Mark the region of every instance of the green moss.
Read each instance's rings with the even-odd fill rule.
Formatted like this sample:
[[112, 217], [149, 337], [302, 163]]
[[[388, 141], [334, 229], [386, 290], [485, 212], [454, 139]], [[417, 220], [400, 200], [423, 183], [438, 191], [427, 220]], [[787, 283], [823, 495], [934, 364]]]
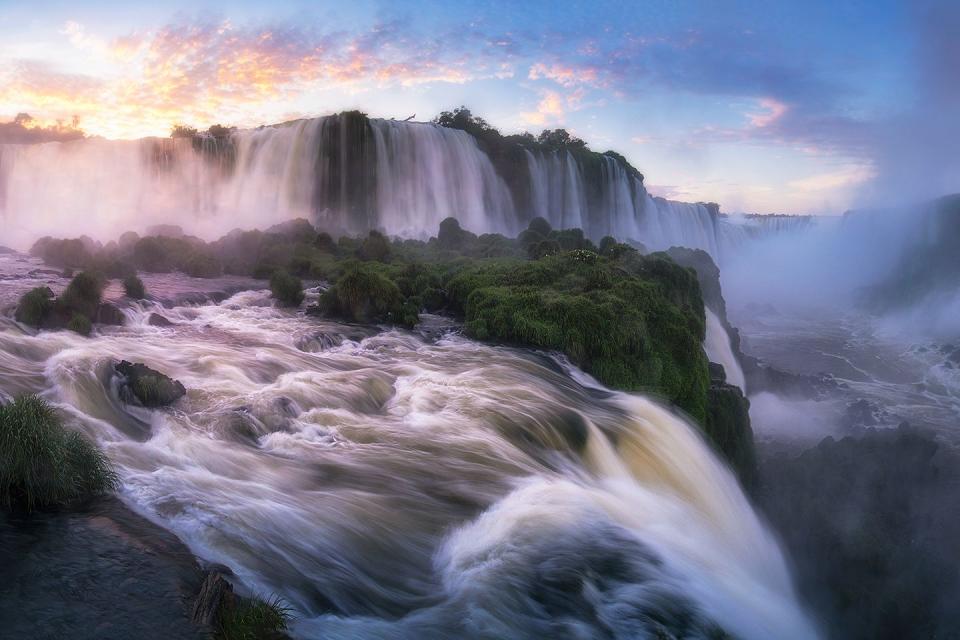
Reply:
[[270, 288], [273, 297], [283, 306], [296, 307], [300, 305], [304, 298], [303, 285], [300, 279], [284, 271], [275, 271], [270, 279]]
[[277, 597], [266, 599], [254, 598], [241, 600], [233, 598], [219, 611], [215, 634], [216, 640], [263, 640], [280, 637], [287, 630], [292, 611]]
[[0, 406], [0, 502], [7, 508], [15, 507], [29, 510], [46, 506], [62, 505], [114, 489], [119, 481], [107, 459], [96, 447], [78, 433], [65, 428], [51, 406], [38, 396], [22, 396], [8, 404]]
[[133, 299], [142, 299], [146, 298], [146, 294], [145, 287], [141, 279], [135, 275], [131, 275], [124, 279], [123, 285], [126, 296]]
[[[73, 278], [63, 293], [56, 301], [54, 310], [60, 317], [69, 318], [68, 323], [73, 324], [76, 316], [85, 316], [88, 321], [96, 317], [100, 306], [104, 283], [99, 275], [88, 272], [81, 272]], [[77, 320], [78, 326], [82, 325], [82, 320]]]
[[39, 327], [45, 318], [52, 310], [54, 305], [53, 298], [53, 293], [50, 288], [45, 286], [35, 288], [23, 295], [20, 300], [15, 312], [15, 319], [19, 322], [35, 327]]
[[701, 422], [706, 418], [707, 363], [701, 347], [705, 329], [703, 308], [694, 274], [664, 258], [652, 257], [633, 265], [634, 275], [618, 264], [583, 250], [547, 257], [534, 262], [514, 261], [492, 261], [462, 270], [446, 286], [452, 305], [463, 310], [468, 334], [479, 339], [501, 341], [561, 351], [579, 366], [613, 388], [659, 392]]
[[416, 309], [407, 304], [396, 283], [386, 275], [389, 271], [378, 269], [370, 264], [355, 264], [350, 266], [331, 288], [326, 291], [321, 300], [321, 305], [328, 314], [356, 322], [391, 322], [408, 326], [416, 324]]
[[83, 336], [89, 336], [92, 329], [92, 324], [89, 318], [83, 314], [75, 313], [71, 318], [67, 325], [68, 329]]

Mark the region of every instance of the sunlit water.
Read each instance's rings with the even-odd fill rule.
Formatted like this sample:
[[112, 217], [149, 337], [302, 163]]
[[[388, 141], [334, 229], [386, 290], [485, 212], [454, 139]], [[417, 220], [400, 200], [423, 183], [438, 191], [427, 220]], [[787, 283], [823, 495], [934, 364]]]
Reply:
[[[812, 638], [817, 633], [796, 603], [788, 570], [775, 540], [756, 516], [731, 475], [686, 422], [646, 398], [607, 391], [547, 355], [482, 345], [445, 331], [442, 320], [428, 317], [429, 333], [369, 330], [324, 322], [272, 307], [267, 292], [255, 289], [206, 306], [125, 305], [127, 326], [103, 328], [89, 340], [66, 331], [32, 334], [5, 318], [0, 326], [0, 393], [40, 392], [59, 407], [73, 425], [97, 440], [116, 464], [123, 481], [121, 497], [129, 506], [177, 534], [201, 559], [230, 566], [243, 590], [281, 596], [296, 611], [295, 635], [306, 638], [488, 637], [643, 637], [664, 629], [683, 637], [709, 637], [719, 627], [740, 638]], [[143, 362], [182, 381], [189, 393], [170, 411], [147, 411], [122, 404], [110, 374], [112, 362], [121, 359]], [[147, 324], [148, 313], [160, 310], [175, 326], [159, 328]]]

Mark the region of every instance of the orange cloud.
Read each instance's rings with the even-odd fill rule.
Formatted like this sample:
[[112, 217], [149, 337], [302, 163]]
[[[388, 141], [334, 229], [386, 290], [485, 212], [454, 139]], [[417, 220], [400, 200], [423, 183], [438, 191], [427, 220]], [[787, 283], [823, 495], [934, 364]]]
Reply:
[[106, 42], [89, 33], [84, 26], [71, 21], [61, 32], [80, 56], [87, 56], [101, 73], [99, 78], [61, 73], [44, 63], [18, 61], [0, 73], [0, 114], [27, 111], [41, 117], [69, 118], [77, 114], [87, 132], [110, 137], [136, 137], [146, 134], [165, 134], [174, 122], [206, 123], [219, 122], [254, 124], [268, 107], [310, 92], [333, 88], [365, 89], [438, 83], [464, 83], [480, 77], [510, 77], [513, 67], [502, 58], [476, 60], [474, 55], [451, 52], [450, 43], [416, 43], [401, 25], [385, 24], [357, 34], [317, 33], [296, 27], [242, 28], [226, 21], [218, 23], [185, 23], [129, 35]]
[[529, 68], [528, 78], [533, 80], [542, 79], [551, 80], [565, 87], [572, 87], [582, 85], [589, 85], [598, 86], [602, 84], [598, 79], [598, 70], [593, 67], [583, 67], [579, 68], [557, 64], [548, 65], [541, 63], [536, 63]]

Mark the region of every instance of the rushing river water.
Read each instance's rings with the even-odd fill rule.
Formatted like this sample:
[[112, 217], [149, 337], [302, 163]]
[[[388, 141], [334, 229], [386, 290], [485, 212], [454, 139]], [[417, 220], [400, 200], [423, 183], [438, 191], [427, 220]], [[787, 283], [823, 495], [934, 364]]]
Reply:
[[[122, 476], [121, 497], [130, 507], [178, 535], [201, 559], [230, 566], [243, 590], [282, 596], [295, 610], [294, 634], [302, 638], [493, 637], [653, 638], [660, 629], [685, 637], [715, 637], [720, 628], [740, 638], [812, 638], [818, 634], [796, 602], [789, 573], [776, 540], [757, 517], [732, 476], [685, 421], [644, 397], [611, 392], [549, 355], [479, 344], [461, 337], [439, 318], [429, 318], [424, 332], [376, 331], [326, 322], [273, 307], [265, 290], [241, 291], [219, 304], [167, 308], [151, 303], [125, 308], [126, 326], [102, 328], [90, 339], [66, 331], [33, 333], [0, 319], [0, 392], [8, 396], [25, 391], [41, 393], [105, 449]], [[170, 411], [147, 411], [122, 404], [109, 374], [113, 361], [141, 361], [182, 381], [189, 393]], [[146, 323], [150, 312], [162, 312], [174, 326], [157, 328]]]

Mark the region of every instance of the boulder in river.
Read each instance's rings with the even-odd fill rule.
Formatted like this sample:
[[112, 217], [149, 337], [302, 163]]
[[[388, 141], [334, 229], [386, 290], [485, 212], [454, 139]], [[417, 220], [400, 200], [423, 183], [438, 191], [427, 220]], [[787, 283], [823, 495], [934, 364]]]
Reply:
[[152, 369], [141, 363], [133, 363], [126, 361], [121, 361], [114, 366], [116, 373], [123, 378], [120, 388], [121, 399], [130, 404], [137, 404], [149, 408], [167, 406], [173, 403], [187, 393], [184, 387], [180, 382]]

